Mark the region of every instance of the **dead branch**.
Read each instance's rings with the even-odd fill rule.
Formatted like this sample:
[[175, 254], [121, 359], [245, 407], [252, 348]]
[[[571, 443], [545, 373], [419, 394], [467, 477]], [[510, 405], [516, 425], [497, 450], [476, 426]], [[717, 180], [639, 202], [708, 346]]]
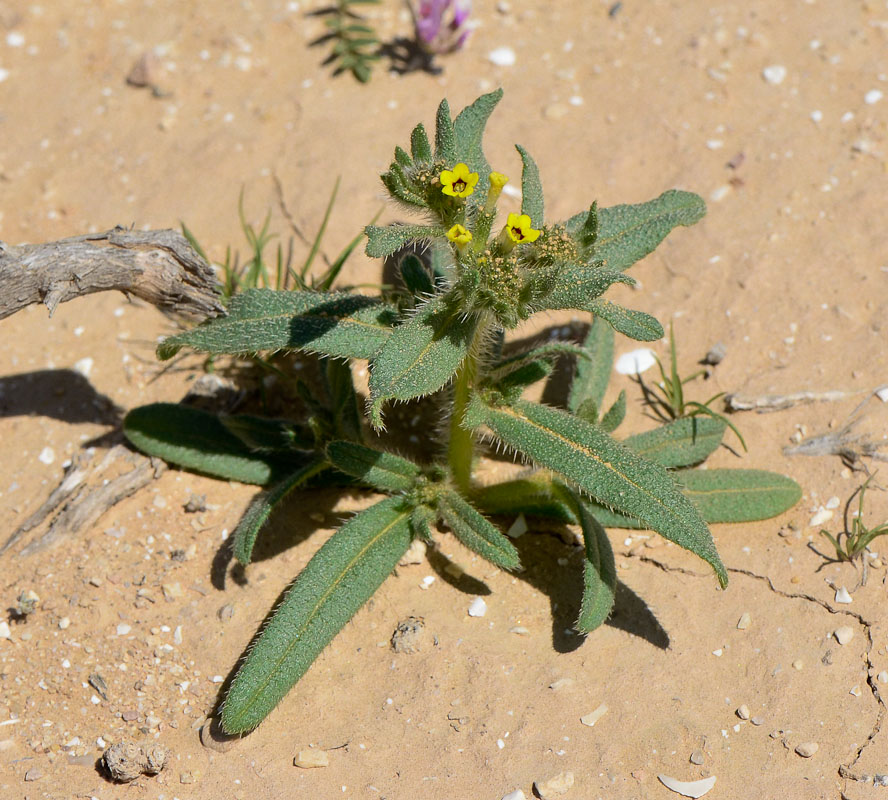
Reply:
[[0, 320], [31, 304], [43, 301], [51, 315], [59, 304], [80, 296], [106, 290], [117, 290], [140, 298], [162, 310], [204, 318], [225, 314], [220, 301], [219, 287], [212, 269], [194, 250], [181, 234], [174, 230], [134, 231], [117, 226], [110, 231], [68, 238], [48, 243], [13, 246], [0, 241]]
[[820, 402], [837, 402], [860, 393], [835, 390], [820, 392], [803, 391], [784, 395], [774, 395], [751, 396], [736, 394], [730, 394], [725, 397], [726, 409], [731, 412], [753, 410], [760, 413], [782, 410], [801, 405], [805, 405]]

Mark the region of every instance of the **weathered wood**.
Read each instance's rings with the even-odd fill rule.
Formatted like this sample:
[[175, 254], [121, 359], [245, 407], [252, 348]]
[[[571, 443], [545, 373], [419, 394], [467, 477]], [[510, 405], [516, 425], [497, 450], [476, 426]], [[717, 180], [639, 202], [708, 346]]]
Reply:
[[54, 242], [13, 246], [0, 241], [0, 320], [28, 305], [40, 302], [45, 304], [51, 315], [59, 304], [80, 296], [101, 291], [116, 290], [138, 297], [163, 310], [203, 318], [225, 314], [220, 298], [220, 288], [212, 269], [179, 232], [170, 229], [149, 231], [128, 230], [118, 226], [110, 231], [68, 238]]

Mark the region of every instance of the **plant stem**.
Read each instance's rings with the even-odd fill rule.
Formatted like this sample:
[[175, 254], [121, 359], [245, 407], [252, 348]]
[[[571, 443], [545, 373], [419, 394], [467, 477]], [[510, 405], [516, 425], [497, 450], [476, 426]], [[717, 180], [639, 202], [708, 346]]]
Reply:
[[474, 433], [464, 428], [462, 423], [478, 373], [478, 367], [481, 344], [491, 323], [482, 319], [477, 328], [465, 359], [456, 374], [454, 383], [453, 406], [451, 414], [448, 449], [448, 460], [451, 476], [457, 489], [467, 494], [471, 488], [472, 466], [474, 451]]

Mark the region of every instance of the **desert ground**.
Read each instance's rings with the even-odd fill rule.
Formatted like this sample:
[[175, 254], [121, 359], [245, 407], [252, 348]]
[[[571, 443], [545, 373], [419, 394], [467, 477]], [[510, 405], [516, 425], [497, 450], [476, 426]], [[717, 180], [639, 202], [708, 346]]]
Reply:
[[[313, 798], [353, 800], [495, 800], [568, 772], [565, 800], [677, 798], [657, 777], [717, 779], [707, 798], [870, 798], [888, 771], [886, 568], [876, 539], [863, 585], [860, 564], [835, 563], [820, 528], [840, 532], [844, 503], [880, 461], [865, 455], [850, 468], [838, 455], [787, 456], [782, 449], [808, 436], [840, 431], [862, 402], [857, 444], [884, 442], [888, 408], [872, 391], [887, 382], [888, 233], [884, 224], [888, 154], [888, 6], [883, 2], [601, 2], [477, 1], [466, 49], [436, 60], [442, 71], [397, 73], [384, 58], [366, 85], [323, 66], [321, 3], [266, 0], [212, 3], [124, 0], [42, 4], [0, 0], [0, 240], [10, 244], [50, 241], [120, 225], [148, 229], [190, 227], [214, 261], [244, 244], [236, 213], [240, 191], [248, 219], [290, 237], [290, 219], [305, 233], [317, 230], [336, 177], [342, 180], [323, 246], [332, 256], [383, 207], [383, 222], [403, 218], [403, 211], [385, 203], [378, 177], [419, 120], [430, 126], [442, 96], [457, 110], [500, 85], [506, 92], [488, 127], [484, 148], [495, 169], [518, 178], [520, 142], [539, 163], [550, 219], [563, 219], [584, 208], [645, 201], [672, 187], [698, 192], [709, 204], [704, 221], [674, 233], [631, 272], [641, 283], [611, 296], [673, 324], [686, 373], [719, 341], [727, 353], [708, 380], [688, 385], [692, 396], [845, 393], [770, 413], [735, 413], [750, 452], [721, 448], [709, 463], [771, 470], [794, 477], [805, 493], [796, 508], [773, 520], [711, 529], [732, 581], [724, 592], [701, 561], [648, 532], [612, 530], [620, 587], [614, 617], [588, 638], [569, 633], [579, 605], [580, 548], [550, 526], [532, 527], [519, 543], [526, 573], [501, 573], [442, 535], [438, 550], [466, 570], [464, 580], [446, 579], [427, 558], [398, 568], [264, 724], [246, 738], [206, 747], [198, 734], [266, 612], [342, 518], [370, 502], [367, 492], [300, 494], [276, 525], [276, 545], [244, 572], [228, 564], [226, 539], [257, 489], [169, 469], [81, 532], [31, 556], [19, 552], [48, 522], [0, 557], [0, 775], [2, 798]], [[61, 305], [51, 318], [39, 304], [0, 322], [0, 540], [22, 524], [62, 480], [66, 463], [94, 448], [96, 464], [115, 442], [122, 412], [151, 401], [178, 401], [204, 372], [196, 355], [164, 372], [153, 346], [177, 327], [151, 306], [106, 292]], [[127, 785], [110, 783], [95, 766], [105, 747], [118, 741], [161, 744], [172, 752], [165, 771]], [[396, 0], [360, 8], [386, 42], [411, 32], [410, 16]], [[615, 374], [608, 397], [626, 388], [631, 402], [623, 434], [650, 428], [635, 381]], [[426, 621], [418, 653], [394, 653], [389, 642], [397, 623], [411, 615]], [[380, 265], [356, 251], [346, 266], [343, 283], [378, 282]], [[125, 82], [135, 62], [151, 52], [154, 90]], [[888, 519], [888, 496], [872, 489], [865, 519], [873, 526]], [[327, 767], [301, 768], [293, 760], [305, 750], [325, 751]], [[40, 597], [32, 614], [17, 615], [18, 598], [31, 591]], [[488, 605], [483, 618], [466, 613], [479, 595]], [[192, 495], [205, 495], [205, 511], [184, 510]], [[590, 727], [579, 720], [604, 705], [608, 710]], [[514, 63], [494, 63], [500, 47], [512, 50]], [[618, 336], [617, 354], [637, 346]]]

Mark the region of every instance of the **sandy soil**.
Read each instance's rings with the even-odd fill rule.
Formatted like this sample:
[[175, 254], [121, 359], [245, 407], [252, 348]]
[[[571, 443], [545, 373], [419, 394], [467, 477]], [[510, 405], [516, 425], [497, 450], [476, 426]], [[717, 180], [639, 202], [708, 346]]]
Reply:
[[[835, 587], [859, 585], [855, 567], [825, 563], [807, 544], [823, 545], [810, 517], [834, 496], [843, 502], [861, 481], [834, 457], [786, 458], [781, 449], [799, 429], [815, 434], [839, 426], [863, 396], [737, 419], [751, 448], [741, 460], [723, 448], [711, 463], [770, 469], [792, 475], [805, 489], [802, 502], [780, 520], [713, 529], [732, 581], [724, 593], [698, 561], [660, 540], [614, 531], [622, 591], [614, 619], [585, 642], [564, 632], [577, 613], [578, 550], [551, 535], [520, 539], [526, 574], [499, 574], [444, 539], [442, 549], [465, 567], [472, 581], [420, 583], [435, 571], [427, 562], [398, 569], [264, 725], [223, 753], [202, 747], [196, 731], [217, 700], [218, 690], [271, 605], [345, 512], [367, 501], [354, 495], [301, 498], [292, 509], [300, 544], [252, 565], [240, 581], [212, 573], [224, 541], [255, 490], [170, 470], [79, 537], [30, 560], [4, 555], [0, 591], [4, 610], [29, 589], [42, 599], [24, 624], [10, 618], [11, 638], [0, 640], [0, 796], [7, 798], [467, 798], [491, 800], [566, 770], [576, 779], [565, 798], [670, 798], [657, 773], [687, 780], [717, 775], [710, 797], [866, 798], [877, 791], [857, 777], [888, 773], [880, 673], [888, 668], [884, 569], [876, 561], [850, 605], [835, 604]], [[304, 13], [322, 5], [259, 0], [244, 3], [114, 2], [32, 4], [0, 1], [0, 240], [40, 242], [113, 226], [174, 227], [183, 219], [217, 259], [240, 241], [235, 204], [242, 186], [251, 220], [272, 208], [274, 229], [285, 232], [272, 181], [278, 175], [299, 226], [314, 231], [337, 174], [343, 187], [327, 236], [331, 252], [352, 236], [382, 205], [378, 176], [417, 120], [430, 122], [441, 95], [457, 108], [500, 84], [506, 93], [489, 130], [486, 149], [496, 169], [518, 176], [517, 141], [533, 152], [542, 170], [550, 218], [564, 218], [596, 198], [603, 205], [646, 200], [673, 186], [693, 190], [709, 199], [709, 215], [633, 269], [642, 291], [615, 294], [675, 325], [685, 370], [720, 340], [728, 355], [701, 392], [869, 391], [888, 379], [884, 341], [888, 294], [888, 237], [884, 223], [887, 101], [872, 90], [886, 91], [888, 12], [884, 3], [628, 3], [610, 17], [607, 3], [477, 2], [477, 28], [466, 51], [446, 60], [444, 74], [395, 76], [381, 67], [367, 86], [321, 68], [324, 51], [307, 47], [322, 25]], [[200, 367], [159, 375], [152, 344], [172, 327], [157, 311], [105, 294], [63, 305], [50, 320], [40, 307], [0, 322], [0, 531], [4, 539], [59, 483], [64, 461], [115, 429], [115, 409], [181, 397]], [[174, 754], [165, 773], [124, 788], [107, 783], [94, 767], [104, 742], [160, 741]], [[419, 653], [394, 655], [387, 642], [399, 619], [424, 616], [428, 635]], [[160, 55], [162, 97], [124, 84], [135, 59], [152, 48]], [[396, 2], [370, 10], [385, 40], [409, 29]], [[610, 391], [628, 388], [632, 401], [627, 432], [646, 427], [635, 386], [617, 375]], [[292, 758], [311, 746], [328, 751], [329, 767], [300, 770]], [[349, 264], [348, 280], [374, 280], [379, 267], [358, 254]], [[887, 408], [874, 399], [863, 427], [882, 439]], [[498, 68], [487, 55], [501, 45], [514, 48], [516, 64]], [[870, 522], [888, 517], [885, 495], [872, 493]], [[191, 492], [207, 495], [206, 513], [183, 511]], [[490, 609], [482, 619], [465, 613], [480, 593]], [[609, 711], [591, 728], [579, 719], [603, 704]], [[104, 700], [88, 682], [98, 672], [108, 686]], [[323, 528], [308, 538], [307, 503]], [[763, 69], [785, 66], [782, 82], [766, 81]], [[844, 646], [832, 634], [844, 625], [855, 634]], [[794, 751], [808, 741], [820, 746], [810, 759]], [[826, 526], [838, 531], [841, 507]]]

